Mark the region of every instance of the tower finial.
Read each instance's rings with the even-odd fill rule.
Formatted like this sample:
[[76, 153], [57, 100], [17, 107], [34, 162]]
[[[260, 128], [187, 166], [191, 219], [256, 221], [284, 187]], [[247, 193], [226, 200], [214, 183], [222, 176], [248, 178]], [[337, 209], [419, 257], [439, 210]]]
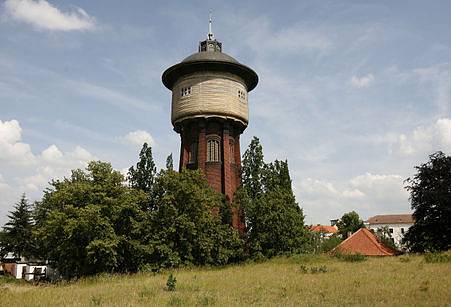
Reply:
[[212, 31], [212, 10], [210, 10], [209, 15], [209, 25], [208, 40], [212, 40], [214, 39], [214, 35]]

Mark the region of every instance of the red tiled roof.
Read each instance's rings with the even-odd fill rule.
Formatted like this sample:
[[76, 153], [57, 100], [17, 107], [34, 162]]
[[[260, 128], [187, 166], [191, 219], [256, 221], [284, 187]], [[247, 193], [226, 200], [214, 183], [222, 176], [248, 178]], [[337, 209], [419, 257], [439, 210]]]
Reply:
[[412, 214], [398, 214], [394, 215], [377, 215], [369, 218], [367, 221], [370, 224], [404, 224], [402, 223], [410, 224], [414, 222]]
[[395, 251], [381, 243], [377, 238], [372, 232], [365, 228], [361, 228], [345, 240], [332, 250], [332, 252], [338, 252], [346, 254], [355, 254], [359, 253], [363, 255], [370, 256], [392, 256], [396, 254], [396, 251]]
[[337, 233], [338, 229], [336, 226], [318, 225], [314, 225], [316, 226], [312, 226], [311, 225], [310, 230], [314, 232], [329, 233], [333, 233], [331, 234]]

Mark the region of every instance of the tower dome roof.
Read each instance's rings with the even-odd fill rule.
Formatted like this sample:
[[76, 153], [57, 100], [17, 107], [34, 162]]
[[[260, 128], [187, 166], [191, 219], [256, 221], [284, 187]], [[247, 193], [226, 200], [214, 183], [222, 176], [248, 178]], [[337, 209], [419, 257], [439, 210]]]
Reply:
[[168, 68], [162, 75], [162, 82], [167, 88], [171, 90], [178, 79], [185, 75], [201, 71], [227, 72], [237, 75], [243, 79], [248, 91], [250, 91], [255, 88], [258, 82], [258, 76], [255, 71], [245, 65], [242, 64], [232, 57], [222, 52], [222, 44], [215, 39], [214, 40], [210, 39], [200, 42], [199, 48], [199, 52], [192, 54], [179, 63]]
[[191, 55], [185, 58], [182, 62], [186, 63], [186, 62], [207, 61], [218, 61], [234, 63], [239, 63], [237, 60], [230, 56], [222, 52], [212, 51], [206, 51], [204, 52], [198, 52]]

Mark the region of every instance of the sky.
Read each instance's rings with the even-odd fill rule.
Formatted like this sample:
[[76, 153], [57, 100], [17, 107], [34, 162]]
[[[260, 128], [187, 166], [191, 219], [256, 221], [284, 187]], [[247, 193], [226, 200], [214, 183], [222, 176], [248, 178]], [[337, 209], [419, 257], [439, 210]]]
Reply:
[[375, 214], [411, 213], [405, 180], [415, 174], [415, 166], [427, 161], [429, 155], [439, 150], [451, 155], [451, 1], [212, 1], [26, 0], [1, 0], [0, 5], [0, 226], [7, 221], [7, 214], [24, 192], [30, 201], [39, 200], [49, 181], [69, 175], [71, 169], [84, 168], [89, 160], [110, 161], [114, 168], [123, 172], [136, 163], [143, 141], [151, 144], [158, 167], [163, 167], [167, 156], [173, 152], [174, 164], [178, 165], [179, 137], [172, 129], [170, 118], [170, 91], [163, 86], [160, 76], [165, 69], [197, 51], [198, 43], [207, 37], [209, 10], [213, 11], [213, 33], [223, 44], [223, 51], [256, 71], [259, 76], [259, 84], [249, 95], [249, 125], [241, 137], [242, 153], [255, 135], [262, 143], [266, 162], [287, 158], [297, 201], [303, 209], [308, 224], [326, 223], [354, 209], [364, 220]]

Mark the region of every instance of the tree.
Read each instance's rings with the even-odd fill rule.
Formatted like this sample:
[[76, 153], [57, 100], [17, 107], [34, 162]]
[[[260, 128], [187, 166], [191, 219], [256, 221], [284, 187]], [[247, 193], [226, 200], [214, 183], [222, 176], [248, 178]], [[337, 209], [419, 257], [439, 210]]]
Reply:
[[171, 170], [171, 172], [174, 168], [173, 165], [173, 158], [172, 153], [167, 157], [166, 162], [166, 168], [167, 170]]
[[283, 253], [291, 253], [303, 251], [307, 242], [307, 233], [304, 226], [304, 216], [302, 210], [297, 203], [292, 188], [287, 161], [275, 161], [266, 165], [263, 160], [263, 151], [258, 139], [254, 137], [245, 153], [243, 161], [243, 178], [242, 187], [237, 190], [234, 200], [234, 205], [243, 209], [246, 221], [248, 245], [251, 255], [255, 257], [261, 256], [270, 257]]
[[158, 177], [155, 184], [155, 206], [151, 208], [151, 215], [147, 227], [149, 231], [142, 233], [146, 241], [150, 242], [152, 253], [148, 263], [156, 269], [177, 266], [182, 264], [207, 265], [223, 265], [241, 258], [243, 244], [237, 231], [230, 226], [221, 222], [221, 215], [216, 212], [222, 205], [222, 195], [214, 191], [200, 172], [184, 169], [181, 173], [175, 172], [162, 172]]
[[71, 176], [61, 181], [51, 181], [51, 187], [44, 192], [44, 197], [36, 206], [36, 235], [39, 245], [39, 251], [42, 259], [48, 259], [64, 276], [68, 278], [105, 272], [137, 271], [143, 263], [148, 247], [142, 240], [142, 222], [146, 217], [145, 211], [140, 205], [146, 197], [145, 192], [125, 186], [123, 175], [113, 169], [109, 163], [94, 161], [89, 163], [86, 171], [80, 170], [73, 170]]
[[152, 155], [152, 148], [146, 143], [144, 143], [139, 155], [139, 160], [136, 165], [136, 167], [130, 167], [129, 169], [127, 178], [132, 188], [140, 189], [146, 193], [151, 194], [152, 189], [154, 182], [156, 174], [156, 167]]
[[246, 189], [249, 196], [253, 199], [259, 196], [263, 193], [262, 184], [262, 179], [264, 167], [263, 149], [258, 138], [254, 136], [248, 148], [245, 152], [243, 156], [242, 167], [242, 181], [243, 185]]
[[394, 242], [388, 226], [384, 226], [377, 229], [375, 233], [380, 242], [394, 250], [398, 250], [398, 248]]
[[351, 234], [363, 227], [364, 227], [364, 223], [363, 222], [355, 211], [350, 211], [352, 212], [345, 213], [337, 223], [338, 231], [338, 233], [343, 237], [341, 238], [345, 239]]
[[31, 207], [26, 198], [25, 194], [23, 194], [19, 202], [14, 206], [14, 210], [8, 215], [9, 221], [5, 224], [1, 242], [0, 243], [2, 245], [0, 248], [3, 254], [7, 252], [13, 252], [18, 257], [23, 257], [21, 256], [29, 257], [33, 255], [34, 251], [34, 241], [32, 233], [33, 228]]
[[413, 215], [414, 219], [414, 223], [407, 232], [404, 238], [404, 242], [409, 250], [416, 252], [439, 251], [448, 250], [451, 246], [451, 226], [449, 222], [451, 219], [451, 156], [447, 156], [442, 152], [439, 151], [429, 156], [429, 161], [416, 167], [417, 173], [414, 177], [406, 180], [409, 185], [406, 187], [410, 194], [411, 207], [414, 211]]

